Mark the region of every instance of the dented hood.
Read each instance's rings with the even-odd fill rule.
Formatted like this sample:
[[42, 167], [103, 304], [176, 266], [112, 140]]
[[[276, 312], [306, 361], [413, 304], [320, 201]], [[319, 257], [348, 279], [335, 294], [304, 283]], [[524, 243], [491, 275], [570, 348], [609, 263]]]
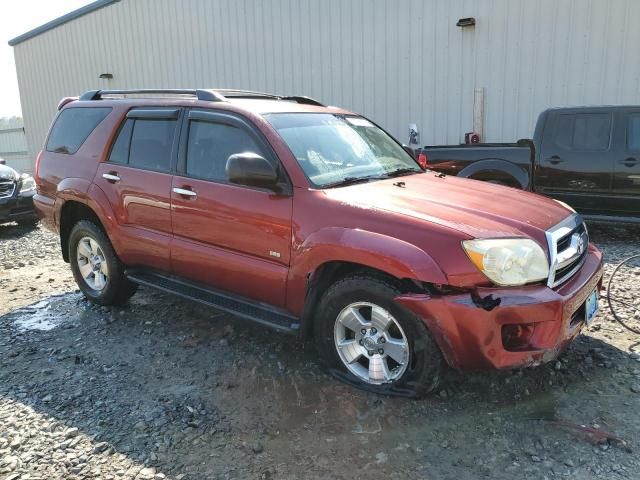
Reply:
[[439, 224], [465, 233], [474, 238], [529, 236], [544, 244], [544, 232], [572, 214], [568, 208], [553, 200], [539, 195], [511, 188], [479, 181], [426, 172], [426, 173], [325, 190], [326, 195], [344, 204], [350, 204], [359, 208], [375, 209]]

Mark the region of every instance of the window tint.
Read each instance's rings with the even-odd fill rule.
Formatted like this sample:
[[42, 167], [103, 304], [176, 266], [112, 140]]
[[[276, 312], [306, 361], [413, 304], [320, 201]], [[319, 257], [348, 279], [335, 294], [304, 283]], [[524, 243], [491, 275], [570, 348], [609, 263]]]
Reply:
[[628, 149], [636, 151], [640, 150], [640, 114], [629, 115], [628, 120], [627, 143]]
[[572, 142], [574, 121], [574, 117], [571, 115], [561, 115], [557, 118], [554, 130], [554, 140], [557, 145], [568, 150], [572, 149]]
[[556, 121], [554, 136], [554, 142], [559, 146], [567, 150], [586, 151], [599, 151], [606, 150], [609, 146], [611, 123], [611, 116], [607, 113], [601, 114], [564, 114], [559, 116]]
[[200, 121], [191, 121], [189, 131], [187, 150], [186, 169], [189, 176], [215, 180], [227, 180], [226, 170], [226, 163], [229, 156], [237, 153], [252, 152], [264, 156], [259, 148], [247, 131], [225, 124]]
[[46, 150], [52, 152], [70, 154], [75, 154], [90, 134], [103, 119], [109, 114], [112, 109], [108, 107], [101, 108], [68, 108], [62, 111], [58, 117], [52, 129], [46, 146]]
[[576, 116], [573, 137], [573, 148], [577, 150], [603, 150], [607, 149], [609, 145], [610, 129], [610, 114], [582, 114]]
[[136, 119], [133, 125], [133, 131], [129, 151], [129, 164], [132, 166], [147, 169], [161, 171], [170, 171], [172, 145], [176, 124], [176, 120], [161, 119]]
[[129, 151], [130, 143], [134, 122], [132, 119], [127, 119], [119, 132], [116, 140], [113, 145], [109, 158], [109, 162], [124, 164], [128, 163]]

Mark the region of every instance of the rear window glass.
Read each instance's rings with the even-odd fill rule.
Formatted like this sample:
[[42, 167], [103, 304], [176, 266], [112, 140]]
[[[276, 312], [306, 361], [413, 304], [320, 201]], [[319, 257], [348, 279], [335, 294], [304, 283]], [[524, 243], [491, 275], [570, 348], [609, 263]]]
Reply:
[[112, 109], [108, 107], [102, 107], [100, 108], [69, 108], [62, 111], [58, 117], [51, 131], [46, 147], [46, 151], [58, 153], [71, 154], [76, 153], [91, 133], [102, 120], [110, 113]]
[[128, 163], [130, 142], [134, 123], [134, 119], [127, 119], [119, 132], [116, 140], [113, 145], [109, 158], [109, 162], [124, 164]]
[[172, 145], [177, 121], [170, 119], [136, 119], [134, 124], [129, 151], [129, 165], [135, 167], [152, 170], [161, 171], [169, 171], [171, 158]]
[[607, 113], [595, 114], [565, 114], [558, 117], [555, 127], [554, 140], [557, 145], [567, 150], [586, 151], [602, 151], [608, 149], [610, 140], [611, 124], [611, 115]]
[[640, 114], [629, 115], [628, 123], [627, 144], [629, 150], [640, 151]]

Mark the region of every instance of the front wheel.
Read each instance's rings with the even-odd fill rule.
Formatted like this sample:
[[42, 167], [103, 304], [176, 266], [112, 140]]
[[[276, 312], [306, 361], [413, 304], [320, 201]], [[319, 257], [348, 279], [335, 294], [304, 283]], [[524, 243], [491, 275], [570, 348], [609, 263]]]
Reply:
[[342, 373], [346, 380], [358, 386], [383, 394], [398, 394], [418, 397], [434, 391], [440, 383], [444, 369], [444, 364], [440, 350], [422, 321], [393, 300], [400, 292], [392, 283], [382, 276], [360, 274], [348, 277], [334, 284], [326, 293], [320, 303], [319, 314], [315, 324], [315, 342], [321, 357], [330, 367]]
[[109, 240], [101, 228], [89, 221], [84, 220], [77, 223], [72, 229], [69, 239], [69, 259], [74, 277], [80, 289], [87, 298], [93, 302], [102, 305], [119, 305], [124, 303], [137, 291], [137, 285], [131, 282], [125, 277], [123, 267], [116, 255]]

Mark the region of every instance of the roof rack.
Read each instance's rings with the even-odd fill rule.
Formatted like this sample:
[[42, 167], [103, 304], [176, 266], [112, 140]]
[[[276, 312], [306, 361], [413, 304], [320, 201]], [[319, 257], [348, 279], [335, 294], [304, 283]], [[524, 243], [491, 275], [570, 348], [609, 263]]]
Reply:
[[139, 89], [128, 90], [89, 90], [79, 97], [80, 101], [99, 100], [105, 95], [129, 95], [133, 94], [156, 95], [188, 95], [195, 96], [198, 100], [207, 101], [225, 101], [229, 98], [261, 98], [288, 101], [293, 101], [300, 104], [305, 104], [319, 106], [325, 106], [321, 102], [306, 96], [283, 96], [260, 92], [247, 90], [225, 89]]
[[196, 97], [198, 100], [211, 101], [225, 101], [225, 98], [221, 95], [212, 90], [198, 89], [138, 89], [130, 90], [91, 90], [84, 93], [79, 99], [80, 101], [89, 100], [101, 100], [103, 95], [112, 95], [149, 94], [191, 95]]

